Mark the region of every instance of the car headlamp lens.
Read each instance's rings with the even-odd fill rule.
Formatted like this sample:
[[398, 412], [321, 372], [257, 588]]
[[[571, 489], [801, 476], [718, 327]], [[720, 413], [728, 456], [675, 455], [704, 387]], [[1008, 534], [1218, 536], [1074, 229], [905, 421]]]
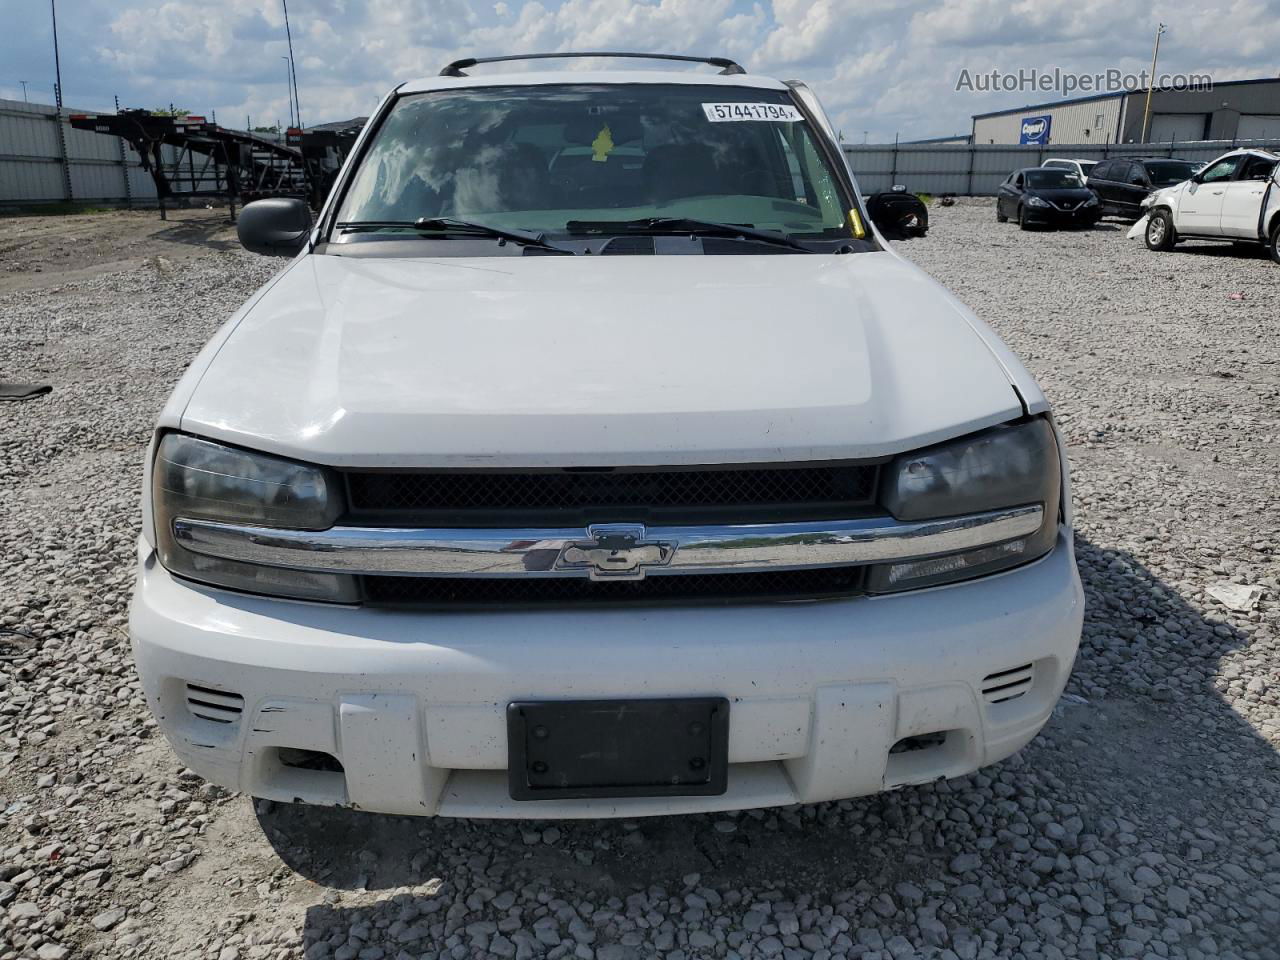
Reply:
[[1056, 540], [1061, 489], [1061, 470], [1055, 434], [1048, 420], [1040, 418], [998, 427], [896, 458], [886, 469], [881, 503], [896, 519], [910, 521], [976, 514], [1018, 506], [1040, 504], [1044, 510], [1041, 528], [1031, 535], [946, 556], [924, 557], [872, 568], [868, 587], [874, 592], [886, 592], [966, 579], [1015, 566], [1047, 553]]
[[342, 509], [330, 476], [321, 468], [267, 455], [250, 452], [179, 433], [169, 433], [160, 441], [152, 473], [152, 499], [160, 562], [173, 573], [211, 585], [301, 599], [354, 602], [357, 595], [353, 578], [337, 575], [302, 572], [204, 556], [188, 550], [175, 540], [173, 523], [178, 517], [317, 531], [332, 526]]
[[1048, 207], [1049, 203], [1041, 198], [1033, 196], [1028, 198], [1027, 202], [1029, 206], [1038, 207]]
[[1091, 196], [1085, 203], [1085, 206], [1092, 206], [1097, 205], [1099, 199], [1095, 196]]

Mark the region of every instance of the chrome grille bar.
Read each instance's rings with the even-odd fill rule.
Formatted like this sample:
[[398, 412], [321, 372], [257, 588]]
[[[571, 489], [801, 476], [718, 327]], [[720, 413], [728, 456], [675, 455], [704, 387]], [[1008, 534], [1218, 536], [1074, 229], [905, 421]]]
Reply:
[[[181, 518], [174, 520], [175, 540], [188, 550], [222, 559], [309, 571], [369, 575], [488, 577], [551, 576], [610, 578], [612, 574], [598, 558], [600, 551], [609, 552], [621, 525], [600, 525], [586, 529], [436, 529], [336, 527], [321, 531], [302, 531]], [[748, 572], [883, 563], [967, 550], [1028, 536], [1039, 529], [1044, 519], [1042, 505], [1037, 504], [959, 517], [909, 522], [880, 517], [838, 521], [712, 526], [627, 527], [630, 536], [620, 551], [636, 561], [618, 572], [619, 578], [638, 578], [645, 575]]]

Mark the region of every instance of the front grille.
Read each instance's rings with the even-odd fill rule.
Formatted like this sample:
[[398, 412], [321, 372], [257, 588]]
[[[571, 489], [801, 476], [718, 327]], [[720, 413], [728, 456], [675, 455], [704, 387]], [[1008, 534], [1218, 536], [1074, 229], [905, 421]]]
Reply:
[[601, 603], [689, 602], [700, 603], [725, 603], [763, 600], [822, 599], [855, 595], [862, 592], [864, 567], [840, 567], [798, 570], [720, 574], [656, 575], [637, 581], [602, 582], [575, 578], [518, 577], [512, 578], [467, 578], [368, 576], [363, 579], [366, 602], [373, 605], [451, 608], [488, 608], [510, 606], [547, 606]]
[[870, 510], [875, 498], [877, 471], [875, 463], [825, 463], [818, 465], [727, 465], [723, 466], [495, 471], [465, 470], [400, 472], [352, 471], [346, 474], [350, 509], [355, 522], [391, 521], [409, 525], [471, 526], [522, 525], [560, 527], [595, 522], [781, 522], [786, 520], [852, 518]]

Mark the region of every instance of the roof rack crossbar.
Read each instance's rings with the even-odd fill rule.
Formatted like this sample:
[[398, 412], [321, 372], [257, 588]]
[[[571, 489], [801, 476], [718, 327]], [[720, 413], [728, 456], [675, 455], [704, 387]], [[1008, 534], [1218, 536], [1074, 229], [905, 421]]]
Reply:
[[467, 75], [462, 70], [481, 64], [516, 61], [569, 58], [625, 58], [676, 61], [703, 63], [721, 68], [721, 75], [745, 74], [744, 68], [733, 60], [721, 57], [702, 57], [672, 54], [655, 54], [628, 52], [592, 51], [588, 52], [570, 52], [542, 53], [488, 57], [471, 57], [455, 60], [444, 67], [440, 72], [440, 76], [462, 77]]

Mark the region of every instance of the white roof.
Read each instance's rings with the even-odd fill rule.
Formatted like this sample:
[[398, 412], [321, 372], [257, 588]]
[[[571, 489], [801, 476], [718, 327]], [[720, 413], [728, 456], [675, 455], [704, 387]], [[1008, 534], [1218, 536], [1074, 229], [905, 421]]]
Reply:
[[448, 89], [494, 86], [525, 86], [559, 84], [670, 84], [705, 85], [776, 90], [787, 90], [785, 84], [773, 78], [748, 74], [727, 75], [696, 70], [676, 71], [633, 70], [627, 71], [527, 71], [499, 73], [488, 73], [484, 64], [474, 67], [477, 73], [463, 77], [441, 76], [426, 77], [406, 82], [396, 90], [402, 94]]

